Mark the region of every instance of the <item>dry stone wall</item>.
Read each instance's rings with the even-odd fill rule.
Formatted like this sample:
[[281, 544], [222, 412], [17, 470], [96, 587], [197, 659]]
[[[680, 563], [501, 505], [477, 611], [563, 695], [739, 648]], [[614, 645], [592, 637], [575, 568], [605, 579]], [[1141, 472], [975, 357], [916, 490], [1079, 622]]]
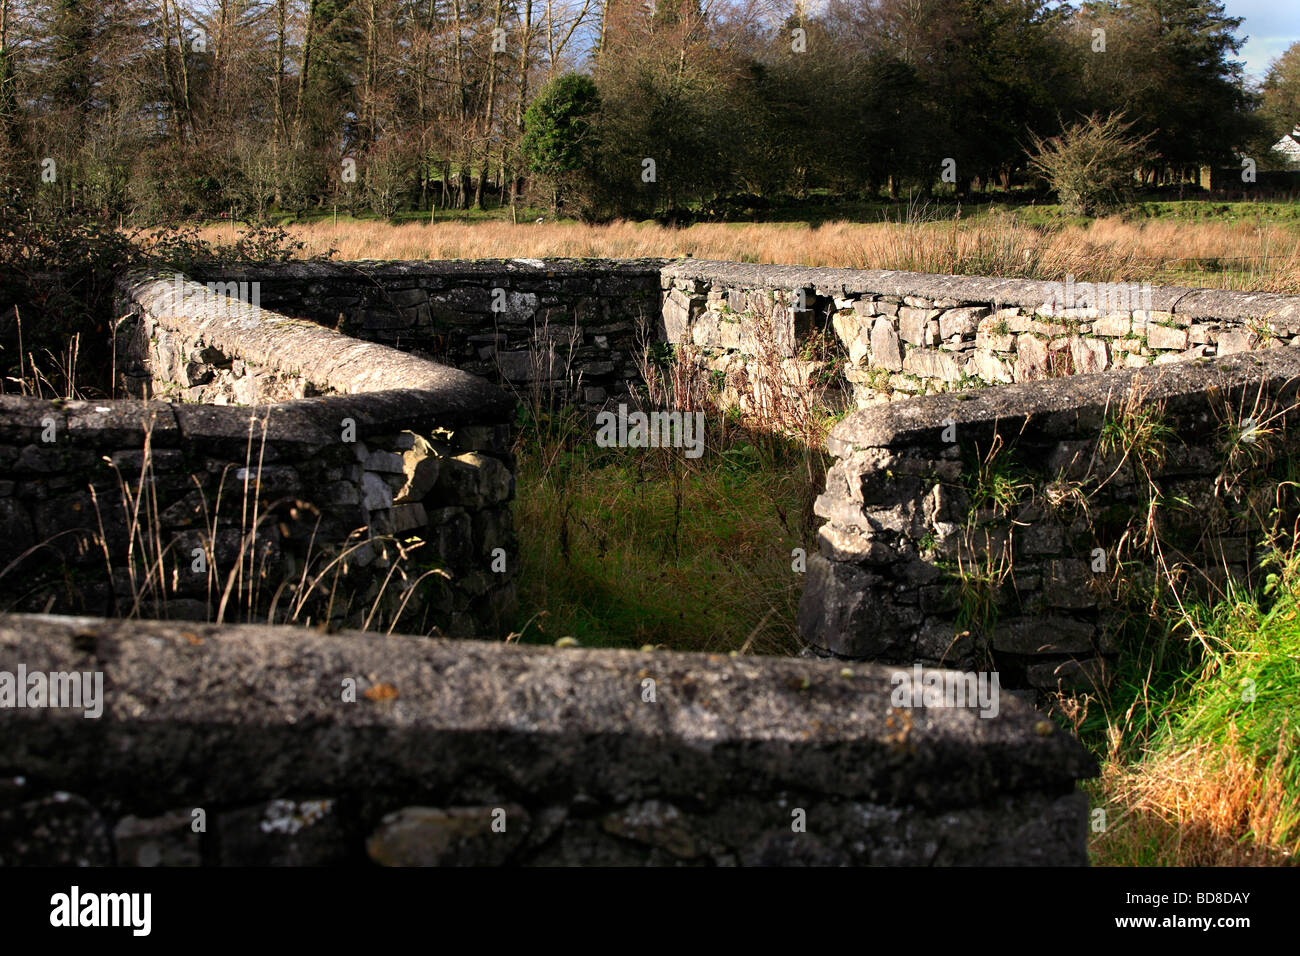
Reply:
[[[645, 304], [659, 296], [656, 337], [691, 354], [722, 385], [723, 399], [761, 412], [776, 395], [835, 406], [838, 386], [850, 406], [871, 409], [917, 395], [960, 394], [953, 422], [997, 408], [1030, 429], [1003, 458], [1035, 459], [1025, 486], [1037, 488], [1055, 477], [1036, 473], [1064, 453], [987, 385], [1016, 385], [1009, 393], [1028, 408], [1072, 376], [1130, 371], [1141, 376], [1107, 379], [1104, 401], [1124, 403], [1142, 376], [1170, 366], [1194, 371], [1165, 377], [1204, 397], [1214, 376], [1194, 372], [1208, 362], [1250, 352], [1276, 353], [1300, 341], [1300, 305], [1292, 297], [1188, 289], [1098, 285], [691, 261], [514, 260], [443, 263], [301, 263], [229, 270], [217, 279], [216, 290], [257, 290], [262, 313], [273, 303], [316, 322], [274, 316], [258, 328], [275, 328], [254, 349], [239, 317], [196, 324], [146, 318], [122, 366], [194, 401], [244, 403], [312, 395], [327, 381], [342, 382], [344, 392], [373, 387], [373, 379], [413, 380], [398, 351], [385, 349], [383, 362], [357, 360], [364, 343], [341, 339], [320, 324], [334, 322], [415, 350], [434, 342], [467, 369], [506, 371], [504, 378], [548, 387], [578, 386], [590, 406], [621, 399], [641, 384], [635, 356], [645, 352]], [[973, 556], [954, 547], [948, 518], [931, 517], [883, 550], [875, 529], [832, 502], [846, 480], [853, 505], [856, 483], [881, 484], [869, 460], [838, 463], [823, 503], [832, 562], [844, 559], [844, 534], [866, 533], [879, 560], [853, 557], [836, 574], [867, 564], [892, 569], [881, 578], [833, 579], [824, 563], [811, 571], [801, 627], [812, 645], [837, 654], [973, 664], [1013, 639], [948, 626], [971, 608], [957, 607], [943, 562], [957, 561], [965, 579]], [[1013, 527], [1029, 527], [1006, 554], [1017, 563], [1016, 600], [1027, 622], [1039, 614], [1071, 635], [1071, 661], [1090, 648], [1092, 662], [1115, 651], [1103, 605], [1080, 605], [1067, 622], [1046, 594], [1073, 563], [1036, 567], [1041, 561], [1071, 562], [1091, 532], [1068, 534], [1030, 507], [1015, 514]], [[855, 590], [874, 595], [883, 586], [906, 596], [879, 604], [886, 647], [859, 647], [826, 617]], [[970, 485], [980, 466], [970, 458], [994, 440], [981, 419], [961, 434], [986, 444], [943, 448], [942, 480], [922, 489], [952, 499], [951, 489]], [[1062, 676], [1064, 637], [1042, 661], [1014, 661], [1022, 682], [1042, 688]], [[146, 315], [162, 316], [189, 291], [157, 281], [129, 291]], [[557, 372], [547, 329], [572, 328], [573, 356], [602, 364]], [[1246, 528], [1224, 529], [1221, 537], [1234, 558], [1224, 564], [1235, 577], [1248, 565], [1240, 549], [1251, 550]], [[1136, 502], [1133, 491], [1113, 481], [1085, 493], [1120, 511]], [[912, 479], [882, 465], [891, 494], [910, 500]], [[900, 453], [910, 469], [941, 460], [906, 446]], [[1066, 462], [1080, 488], [1099, 479]], [[1068, 440], [1096, 445], [1101, 435], [1078, 432]], [[325, 367], [304, 365], [299, 356], [329, 357]], [[1220, 477], [1207, 465], [1193, 479], [1203, 483]], [[994, 417], [997, 442], [1016, 444]], [[1199, 419], [1180, 440], [1195, 448]], [[1099, 667], [1090, 663], [1075, 675], [1091, 681]], [[1096, 410], [1097, 394], [1075, 396]], [[1193, 564], [1211, 559], [1202, 547]], [[236, 335], [235, 350], [221, 336]]]
[[307, 399], [251, 408], [122, 401], [57, 403], [29, 398], [0, 396], [0, 558], [6, 607], [14, 609], [204, 620], [291, 619], [310, 624], [399, 626], [410, 632], [443, 631], [464, 636], [505, 634], [513, 624], [515, 547], [509, 505], [513, 490], [507, 426], [442, 416], [415, 392]]
[[666, 265], [661, 276], [664, 330], [668, 341], [696, 349], [701, 365], [726, 378], [732, 400], [762, 405], [762, 389], [806, 390], [842, 380], [847, 406], [860, 408], [915, 395], [1208, 358], [1268, 347], [1300, 344], [1300, 305], [1294, 297], [1178, 288], [941, 276], [912, 273], [737, 264], [688, 259]]
[[[513, 259], [434, 262], [314, 262], [226, 267], [193, 276], [213, 294], [256, 298], [261, 308], [426, 357], [505, 384], [522, 397], [570, 401], [591, 408], [618, 403], [640, 387], [646, 353], [659, 343], [686, 348], [723, 389], [724, 401], [762, 410], [774, 389], [860, 408], [921, 394], [1208, 358], [1300, 342], [1300, 307], [1292, 297], [1182, 288], [928, 275], [919, 273], [755, 265], [698, 260]], [[285, 394], [300, 394], [304, 383], [289, 381]]]
[[1144, 619], [1151, 588], [1174, 589], [1182, 600], [1223, 594], [1226, 582], [1260, 586], [1259, 562], [1273, 530], [1292, 533], [1300, 507], [1289, 475], [1300, 448], [1297, 414], [1300, 350], [1286, 348], [1206, 360], [925, 397], [850, 414], [832, 433], [828, 448], [836, 458], [815, 511], [824, 518], [799, 611], [799, 629], [810, 646], [833, 656], [999, 671], [1004, 685], [1047, 689], [1100, 686], [1116, 653], [1126, 617]]
[[823, 404], [858, 409], [833, 431], [829, 449], [837, 457], [818, 505], [820, 554], [811, 558], [799, 616], [800, 633], [816, 654], [999, 671], [1004, 684], [1043, 691], [1100, 685], [1117, 653], [1126, 614], [1145, 612], [1120, 605], [1123, 593], [1166, 586], [1187, 594], [1222, 595], [1226, 580], [1250, 584], [1271, 530], [1296, 513], [1285, 465], [1297, 455], [1292, 384], [1300, 363], [1300, 298], [1273, 294], [807, 268], [684, 260], [665, 266], [661, 279], [665, 335], [723, 381], [724, 398], [761, 414], [779, 392], [789, 403], [817, 392]]
[[97, 719], [76, 708], [0, 708], [0, 864], [236, 865], [377, 863], [387, 865], [1086, 865], [1087, 802], [1075, 781], [1096, 774], [1095, 764], [1079, 744], [1020, 701], [1005, 698], [996, 717], [963, 707], [894, 708], [890, 669], [786, 659], [546, 648], [279, 628], [0, 615], [0, 671], [100, 674], [103, 690]]
[[256, 293], [263, 308], [310, 320], [353, 337], [408, 351], [501, 383], [524, 398], [558, 398], [593, 408], [625, 396], [640, 377], [639, 362], [647, 344], [655, 339], [659, 305], [659, 271], [665, 260], [508, 259], [500, 260], [381, 262], [318, 262], [232, 267], [194, 274], [194, 278], [221, 291]]
[[516, 403], [509, 395], [473, 375], [209, 293], [194, 282], [135, 276], [125, 281], [117, 366], [126, 389], [143, 401], [56, 402], [16, 397], [0, 397], [0, 510], [3, 520], [0, 560], [14, 562], [7, 573], [7, 608], [204, 620], [283, 620], [477, 636], [502, 636], [514, 625], [516, 548], [509, 504], [515, 490], [511, 435]]
[[[134, 401], [93, 403], [0, 398], [0, 560], [10, 565], [7, 610], [76, 612], [94, 617], [0, 617], [0, 671], [100, 674], [105, 720], [50, 707], [0, 709], [0, 861], [157, 863], [1084, 864], [1087, 805], [1075, 782], [1096, 772], [1082, 748], [1010, 693], [993, 709], [897, 703], [898, 669], [875, 664], [570, 650], [333, 632], [345, 625], [500, 636], [514, 615], [511, 428], [517, 403], [473, 373], [597, 407], [638, 389], [646, 338], [688, 349], [734, 401], [759, 409], [775, 395], [844, 392], [856, 410], [834, 429], [817, 555], [810, 556], [798, 627], [817, 655], [910, 665], [999, 672], [1002, 686], [1046, 691], [1101, 682], [1120, 645], [1126, 582], [1170, 582], [1192, 594], [1255, 578], [1270, 522], [1300, 515], [1287, 479], [1296, 431], [1300, 302], [1286, 297], [1178, 289], [1096, 290], [1021, 281], [701, 262], [515, 260], [467, 263], [290, 263], [191, 277], [137, 276], [123, 280], [117, 368]], [[207, 624], [218, 613], [228, 620], [312, 620], [317, 630]]]

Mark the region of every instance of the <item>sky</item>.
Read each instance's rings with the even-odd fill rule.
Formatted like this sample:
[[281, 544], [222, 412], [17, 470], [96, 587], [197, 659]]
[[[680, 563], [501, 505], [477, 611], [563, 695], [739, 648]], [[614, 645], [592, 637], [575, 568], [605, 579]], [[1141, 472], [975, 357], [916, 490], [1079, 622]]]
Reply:
[[1245, 62], [1245, 73], [1256, 79], [1262, 79], [1271, 61], [1282, 54], [1293, 42], [1300, 41], [1300, 0], [1223, 0], [1228, 15], [1245, 19], [1236, 35], [1249, 37], [1237, 56]]

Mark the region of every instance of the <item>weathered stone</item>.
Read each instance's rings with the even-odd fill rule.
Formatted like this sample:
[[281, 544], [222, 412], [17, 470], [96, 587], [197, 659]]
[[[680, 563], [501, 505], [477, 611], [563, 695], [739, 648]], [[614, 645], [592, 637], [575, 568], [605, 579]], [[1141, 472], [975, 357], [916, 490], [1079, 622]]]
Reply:
[[1004, 319], [999, 319], [995, 316], [985, 316], [978, 324], [975, 342], [977, 349], [1001, 352], [1009, 352], [1013, 350], [1016, 338], [1009, 330]]
[[1052, 616], [1040, 618], [1015, 620], [998, 624], [993, 631], [991, 642], [995, 650], [1024, 655], [1047, 654], [1051, 655], [1095, 653], [1097, 646], [1096, 627], [1091, 624], [1060, 616]]
[[386, 816], [365, 844], [371, 861], [384, 866], [499, 866], [508, 862], [526, 836], [530, 819], [526, 810], [515, 804], [495, 806], [435, 808], [411, 806]]
[[411, 531], [425, 528], [428, 523], [427, 514], [423, 505], [418, 502], [403, 504], [395, 504], [391, 511], [387, 513], [387, 517], [381, 527], [377, 525], [376, 530], [386, 534], [401, 535]]
[[1016, 383], [1046, 378], [1048, 368], [1048, 350], [1045, 342], [1033, 335], [1020, 335], [1017, 341], [1017, 359], [1014, 367], [1013, 376]]
[[[44, 866], [79, 867], [112, 865], [112, 855], [107, 827], [99, 811], [81, 796], [57, 790], [49, 795], [19, 803], [11, 807], [0, 806], [0, 866]], [[13, 713], [12, 709], [5, 709], [4, 714]]]
[[1130, 315], [1125, 313], [1112, 313], [1100, 316], [1093, 321], [1092, 330], [1095, 335], [1111, 337], [1121, 337], [1129, 334], [1132, 327], [1132, 320]]
[[679, 290], [674, 289], [663, 299], [662, 314], [665, 338], [669, 343], [680, 343], [688, 341], [692, 316], [703, 309], [703, 297], [695, 298]]
[[919, 611], [873, 597], [872, 590], [884, 583], [881, 578], [852, 565], [828, 561], [818, 553], [808, 557], [805, 587], [799, 610], [800, 632], [809, 642], [843, 657], [877, 660], [901, 660], [910, 654], [912, 642], [911, 632], [920, 622]]
[[1067, 334], [1070, 329], [1062, 323], [1042, 321], [1033, 317], [1021, 315], [1017, 315], [1006, 318], [1007, 329], [1016, 334], [1026, 333], [1036, 336], [1052, 337]]
[[1012, 374], [1007, 363], [986, 351], [977, 350], [971, 360], [971, 369], [973, 374], [979, 377], [982, 381], [992, 384], [1000, 384], [1012, 381]]
[[692, 340], [695, 345], [702, 347], [717, 347], [721, 345], [721, 323], [719, 313], [710, 310], [703, 313], [695, 321], [690, 329]]
[[1255, 333], [1248, 331], [1235, 331], [1217, 332], [1215, 339], [1217, 355], [1227, 355], [1252, 350], [1258, 347], [1259, 341], [1258, 337]]
[[507, 467], [497, 459], [477, 452], [472, 452], [442, 461], [438, 485], [456, 502], [463, 507], [478, 509], [510, 500], [514, 492], [514, 478]]
[[1068, 690], [1075, 689], [1099, 691], [1105, 687], [1108, 680], [1107, 669], [1102, 659], [1093, 658], [1082, 661], [1070, 660], [1055, 663], [1032, 664], [1027, 670], [1027, 679], [1032, 686], [1048, 690], [1055, 690], [1059, 687]]
[[393, 506], [392, 488], [378, 475], [374, 473], [368, 472], [363, 475], [361, 487], [362, 495], [362, 506], [368, 511], [374, 512], [389, 509]]
[[1050, 562], [1049, 571], [1044, 580], [1044, 596], [1050, 606], [1065, 609], [1085, 609], [1096, 606], [1096, 595], [1093, 589], [1093, 573], [1083, 561], [1078, 559], [1061, 559]]
[[1090, 374], [1104, 371], [1109, 367], [1110, 361], [1106, 342], [1096, 338], [1086, 338], [1075, 336], [1070, 339], [1070, 351], [1074, 370], [1076, 374]]
[[902, 348], [898, 334], [889, 320], [880, 318], [873, 323], [871, 329], [871, 359], [874, 366], [900, 372], [903, 368]]
[[905, 356], [903, 362], [903, 371], [923, 377], [939, 379], [945, 382], [956, 382], [960, 377], [961, 371], [955, 359], [948, 353], [924, 349], [914, 349]]
[[974, 335], [981, 318], [989, 314], [989, 309], [981, 307], [969, 307], [952, 309], [941, 314], [939, 318], [941, 339], [946, 341], [954, 336], [964, 337]]
[[331, 798], [301, 800], [279, 799], [219, 814], [217, 824], [220, 863], [227, 866], [318, 866], [354, 862], [355, 853], [349, 845], [348, 834]]
[[938, 344], [930, 341], [929, 328], [930, 320], [936, 318], [939, 314], [939, 310], [904, 307], [899, 310], [898, 320], [900, 337], [907, 343], [918, 346]]
[[404, 467], [403, 456], [383, 450], [375, 450], [368, 455], [364, 463], [365, 470], [373, 472], [395, 474], [403, 473]]
[[118, 865], [147, 867], [164, 866], [198, 866], [202, 864], [200, 833], [195, 830], [196, 817], [193, 808], [184, 808], [171, 811], [158, 817], [142, 818], [128, 815], [117, 822], [113, 834]]
[[650, 800], [627, 806], [602, 818], [602, 826], [605, 831], [621, 838], [646, 844], [666, 851], [679, 858], [692, 859], [700, 857], [709, 849], [707, 841], [694, 831], [690, 818], [670, 802]]
[[[363, 819], [346, 811], [409, 793], [443, 793], [444, 808], [408, 809], [370, 828], [369, 856], [386, 863], [482, 862], [604, 859], [606, 850], [643, 862], [755, 860], [793, 862], [799, 853], [767, 836], [789, 828], [790, 807], [805, 807], [829, 854], [850, 863], [935, 860], [927, 842], [955, 829], [948, 863], [974, 860], [1084, 862], [1085, 804], [1074, 803], [1056, 827], [1016, 843], [1094, 762], [1067, 733], [1041, 734], [1041, 717], [1022, 701], [1004, 696], [996, 717], [982, 718], [970, 708], [917, 708], [902, 719], [891, 705], [892, 668], [782, 659], [549, 648], [259, 627], [201, 626], [183, 633], [160, 622], [139, 621], [126, 631], [108, 622], [0, 618], [1, 653], [42, 670], [69, 669], [92, 648], [105, 671], [105, 718], [88, 737], [79, 719], [0, 709], [0, 765], [24, 765], [56, 784], [81, 780], [110, 802], [139, 796], [142, 778], [153, 806], [222, 806], [255, 792], [283, 792], [288, 783], [326, 799], [275, 801], [220, 815], [213, 836], [218, 861], [249, 864], [359, 862]], [[502, 792], [545, 793], [544, 809], [562, 800], [573, 812], [542, 810], [535, 841], [532, 806], [515, 810]], [[356, 675], [365, 694], [341, 706], [337, 692], [342, 675]], [[641, 700], [643, 680], [653, 675], [658, 693], [653, 705]], [[922, 827], [927, 840], [900, 839], [900, 827]], [[492, 829], [497, 808], [505, 809], [505, 831]], [[253, 681], [257, 694], [231, 693]]]
[[863, 533], [850, 531], [840, 527], [833, 522], [827, 522], [820, 527], [818, 534], [818, 543], [826, 557], [834, 561], [850, 561], [860, 563], [888, 564], [898, 560], [899, 556], [893, 549]]
[[563, 373], [564, 363], [560, 356], [549, 345], [541, 349], [523, 350], [497, 353], [496, 358], [497, 364], [504, 378], [512, 382], [530, 382], [545, 381], [557, 378]]
[[1031, 524], [1020, 533], [1020, 540], [1027, 554], [1059, 554], [1063, 546], [1064, 538], [1064, 530], [1059, 523], [1040, 520]]
[[832, 318], [832, 325], [838, 337], [848, 350], [850, 364], [859, 365], [868, 356], [868, 337], [867, 330], [872, 326], [869, 319], [864, 320], [858, 312], [851, 311], [847, 312], [837, 312]]
[[440, 471], [440, 456], [430, 442], [422, 436], [410, 432], [411, 446], [402, 452], [401, 459], [402, 472], [405, 477], [405, 482], [393, 497], [394, 505], [422, 501], [436, 484]]
[[1186, 328], [1173, 328], [1161, 325], [1150, 324], [1146, 328], [1147, 343], [1151, 348], [1162, 349], [1185, 350], [1189, 344], [1189, 334]]

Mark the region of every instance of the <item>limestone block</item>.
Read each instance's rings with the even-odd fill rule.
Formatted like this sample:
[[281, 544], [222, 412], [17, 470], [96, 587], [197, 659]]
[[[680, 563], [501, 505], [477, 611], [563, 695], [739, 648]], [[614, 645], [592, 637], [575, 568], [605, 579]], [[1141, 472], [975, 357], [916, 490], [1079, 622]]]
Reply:
[[1132, 320], [1130, 315], [1126, 313], [1111, 313], [1098, 317], [1092, 324], [1092, 330], [1095, 335], [1114, 337], [1121, 337], [1129, 334], [1132, 327]]
[[698, 317], [691, 327], [690, 332], [692, 342], [697, 346], [706, 348], [717, 347], [721, 345], [720, 317], [718, 312], [711, 310], [705, 312]]
[[1161, 325], [1149, 324], [1146, 328], [1146, 334], [1149, 347], [1157, 349], [1184, 350], [1189, 346], [1190, 337], [1187, 328], [1173, 328]]
[[1014, 369], [1014, 381], [1019, 382], [1030, 381], [1047, 377], [1047, 344], [1035, 335], [1020, 335], [1017, 341], [1017, 359]]
[[938, 310], [930, 309], [919, 309], [911, 307], [905, 307], [899, 310], [899, 332], [902, 339], [910, 344], [918, 346], [928, 344], [929, 328], [930, 320], [936, 318], [939, 314]]
[[990, 384], [1000, 384], [1012, 382], [1012, 373], [1006, 362], [987, 351], [978, 348], [974, 353], [969, 367], [973, 375]]
[[1104, 371], [1109, 367], [1110, 361], [1107, 344], [1104, 340], [1095, 338], [1086, 338], [1075, 336], [1070, 341], [1070, 351], [1074, 370], [1076, 374], [1088, 374]]
[[975, 334], [980, 319], [989, 314], [989, 309], [981, 307], [954, 308], [939, 315], [939, 333], [942, 340], [946, 341], [955, 336], [966, 337]]
[[977, 349], [984, 349], [996, 352], [1013, 352], [1015, 347], [1016, 336], [1010, 332], [1005, 319], [998, 319], [996, 315], [989, 315], [980, 320], [977, 327], [975, 342]]
[[367, 471], [362, 477], [362, 505], [368, 511], [373, 512], [391, 508], [393, 503], [392, 490], [380, 475]]
[[144, 818], [127, 816], [118, 821], [113, 832], [118, 865], [147, 867], [160, 866], [201, 866], [200, 834], [192, 829], [192, 808], [181, 808], [156, 817]]
[[475, 451], [442, 461], [438, 485], [447, 495], [449, 500], [460, 506], [474, 510], [507, 501], [514, 495], [514, 478], [507, 467], [497, 459]]
[[914, 349], [904, 357], [903, 370], [923, 378], [939, 379], [947, 383], [955, 382], [960, 378], [961, 372], [957, 362], [950, 353], [926, 349]]
[[1252, 331], [1246, 330], [1234, 330], [1217, 333], [1217, 355], [1227, 355], [1247, 351], [1257, 348], [1259, 344], [1259, 336]]
[[901, 371], [903, 367], [902, 347], [899, 336], [891, 321], [885, 318], [879, 318], [872, 324], [870, 337], [871, 349], [871, 365], [893, 371]]

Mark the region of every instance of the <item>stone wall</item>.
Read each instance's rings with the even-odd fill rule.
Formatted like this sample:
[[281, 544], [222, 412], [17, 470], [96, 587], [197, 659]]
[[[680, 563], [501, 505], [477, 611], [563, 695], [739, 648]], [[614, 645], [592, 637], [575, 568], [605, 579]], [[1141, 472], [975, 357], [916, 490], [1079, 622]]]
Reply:
[[[623, 396], [641, 383], [634, 359], [648, 344], [637, 334], [648, 297], [660, 296], [654, 336], [688, 354], [721, 388], [723, 400], [762, 414], [781, 396], [799, 405], [840, 403], [872, 410], [918, 396], [952, 395], [948, 404], [922, 403], [914, 415], [945, 408], [962, 436], [938, 458], [929, 447], [900, 446], [901, 467], [932, 470], [905, 478], [886, 464], [882, 483], [873, 460], [892, 456], [894, 438], [835, 467], [823, 504], [823, 544], [837, 571], [820, 562], [810, 572], [801, 628], [812, 645], [847, 656], [989, 664], [998, 645], [1023, 648], [1009, 664], [1025, 684], [1044, 687], [1061, 678], [1066, 660], [1104, 660], [1115, 648], [1105, 601], [1060, 608], [1059, 575], [1073, 573], [1080, 548], [1114, 550], [1138, 504], [1136, 486], [1099, 473], [1105, 455], [1094, 453], [1087, 469], [1061, 460], [1056, 434], [1036, 433], [1035, 404], [1065, 393], [1103, 417], [1063, 437], [1097, 447], [1113, 408], [1160, 381], [1182, 383], [1196, 409], [1189, 419], [1173, 408], [1175, 443], [1212, 457], [1217, 446], [1198, 433], [1231, 355], [1261, 353], [1284, 365], [1300, 337], [1300, 298], [1210, 290], [1117, 286], [691, 261], [520, 260], [441, 263], [303, 263], [230, 270], [219, 281], [259, 288], [263, 313], [273, 301], [316, 322], [271, 315], [277, 333], [264, 349], [251, 348], [238, 318], [197, 326], [161, 319], [143, 367], [166, 369], [160, 381], [196, 400], [219, 402], [307, 395], [332, 376], [371, 366], [348, 350], [366, 347], [320, 326], [335, 320], [408, 349], [450, 342], [443, 354], [470, 369], [533, 368], [547, 328], [573, 327], [574, 356], [602, 363], [585, 369], [583, 398], [595, 406]], [[981, 507], [950, 494], [955, 487], [975, 494], [995, 441], [1019, 471], [1000, 496], [1031, 490], [1041, 498], [1058, 478], [1046, 466], [1066, 468], [1070, 493], [1111, 511], [1106, 530], [1066, 527], [1029, 505], [1009, 515], [963, 515], [959, 535], [935, 508]], [[1036, 635], [998, 636], [968, 620], [983, 601], [982, 618], [1040, 617], [1070, 633], [1041, 653], [1022, 650]], [[863, 647], [850, 635], [871, 626], [840, 621], [852, 593], [881, 594], [892, 588], [903, 597], [868, 604], [888, 626]], [[1217, 531], [1232, 558], [1220, 561], [1229, 577], [1246, 573], [1253, 529], [1226, 524]], [[158, 283], [128, 292], [150, 314], [164, 315], [181, 293]], [[879, 505], [891, 514], [878, 526], [857, 510], [858, 482], [883, 488]], [[1000, 584], [984, 597], [971, 593], [1005, 561], [1017, 568], [1012, 600]], [[1173, 546], [1202, 577], [1215, 558], [1204, 543]], [[1202, 490], [1224, 476], [1203, 460], [1196, 472], [1173, 476]], [[972, 522], [987, 539], [1000, 523], [1015, 540], [971, 551]], [[546, 358], [547, 375], [505, 376], [556, 390], [565, 380]], [[385, 350], [381, 378], [403, 378], [396, 350]], [[331, 357], [323, 372], [284, 359], [301, 354]], [[261, 378], [250, 384], [235, 354], [253, 356]], [[1106, 377], [1103, 391], [1081, 378], [1077, 394], [1057, 382], [1094, 375]], [[269, 344], [290, 335], [304, 346], [278, 351]], [[1091, 663], [1070, 672], [1091, 681], [1099, 669]], [[1024, 435], [1007, 432], [1010, 421], [1028, 422]], [[907, 529], [896, 528], [898, 507], [908, 510]], [[854, 534], [865, 534], [870, 543], [841, 547]], [[1160, 466], [1152, 472], [1157, 493], [1167, 478]], [[218, 339], [238, 331], [235, 351]], [[372, 387], [345, 379], [345, 391]], [[862, 579], [851, 568], [877, 567]], [[181, 336], [172, 347], [167, 329]]]
[[638, 363], [647, 343], [655, 339], [659, 312], [659, 272], [664, 260], [508, 259], [498, 260], [383, 262], [314, 262], [225, 268], [212, 272], [196, 272], [194, 278], [226, 288], [257, 288], [261, 307], [316, 322], [356, 338], [393, 346], [507, 385], [522, 396], [560, 397], [591, 407], [626, 396], [630, 386], [641, 380]]
[[297, 400], [252, 408], [122, 401], [60, 403], [10, 396], [0, 396], [0, 566], [0, 590], [9, 609], [206, 620], [236, 620], [294, 619], [301, 623], [361, 626], [387, 627], [400, 616], [401, 631], [427, 633], [435, 627], [459, 636], [502, 635], [513, 626], [516, 551], [509, 508], [513, 486], [507, 424], [478, 413], [468, 422], [436, 406], [430, 392], [388, 393]]
[[36, 616], [0, 616], [0, 672], [101, 674], [102, 716], [89, 720], [80, 709], [0, 707], [0, 864], [275, 864], [934, 865], [1085, 865], [1088, 802], [1075, 783], [1097, 771], [1080, 744], [1017, 699], [1004, 698], [996, 717], [963, 707], [894, 708], [889, 669], [786, 659], [546, 648], [246, 626], [187, 625]]
[[1190, 289], [929, 275], [916, 273], [737, 264], [688, 259], [666, 265], [661, 274], [664, 328], [668, 341], [694, 348], [702, 365], [727, 379], [733, 401], [751, 402], [769, 386], [798, 391], [842, 381], [849, 406], [863, 407], [914, 395], [1214, 357], [1272, 346], [1300, 344], [1300, 299], [1287, 296]]
[[211, 620], [282, 620], [428, 632], [436, 628], [456, 636], [505, 635], [514, 624], [516, 549], [509, 504], [514, 492], [513, 398], [477, 377], [263, 310], [256, 312], [201, 295], [201, 286], [144, 280], [128, 283], [130, 318], [121, 328], [118, 370], [131, 392], [175, 401], [70, 402], [0, 396], [0, 568], [12, 561], [0, 585], [9, 609]]
[[815, 511], [826, 520], [819, 533], [819, 554], [811, 556], [799, 616], [800, 634], [814, 649], [841, 657], [998, 670], [1004, 684], [1050, 690], [1062, 686], [1094, 686], [1105, 678], [1125, 617], [1145, 619], [1144, 596], [1161, 587], [1182, 599], [1221, 594], [1226, 580], [1262, 584], [1256, 567], [1272, 528], [1291, 534], [1299, 509], [1288, 465], [1300, 451], [1296, 414], [1300, 350], [1285, 349], [926, 397], [855, 412], [834, 428], [828, 448], [836, 458]]
[[523, 398], [570, 400], [592, 408], [623, 400], [642, 383], [642, 362], [657, 341], [689, 348], [694, 359], [722, 388], [724, 401], [757, 410], [772, 403], [771, 390], [860, 408], [913, 395], [1214, 357], [1300, 341], [1300, 301], [1293, 297], [1181, 288], [945, 276], [881, 270], [820, 269], [693, 260], [517, 260], [310, 262], [228, 267], [193, 277], [214, 291], [256, 295], [262, 308], [425, 357], [506, 384]]

